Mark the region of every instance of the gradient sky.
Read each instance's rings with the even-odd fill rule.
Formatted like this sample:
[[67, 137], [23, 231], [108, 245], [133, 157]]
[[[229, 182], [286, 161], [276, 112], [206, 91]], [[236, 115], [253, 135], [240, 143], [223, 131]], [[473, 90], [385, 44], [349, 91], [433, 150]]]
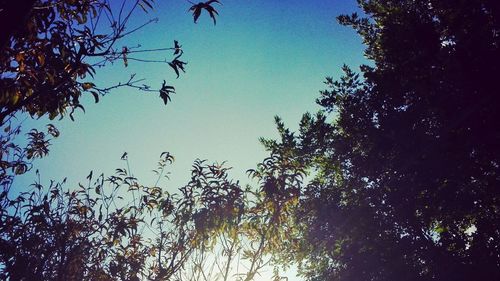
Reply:
[[[194, 24], [191, 15], [187, 13], [190, 3], [179, 0], [156, 2], [154, 11], [147, 14], [138, 11], [129, 26], [135, 26], [157, 16], [160, 22], [145, 28], [121, 42], [116, 46], [141, 44], [145, 48], [172, 47], [174, 38], [180, 42], [185, 52], [183, 59], [188, 61], [187, 72], [178, 79], [168, 65], [131, 62], [126, 69], [120, 61], [113, 66], [98, 70], [96, 84], [103, 85], [126, 80], [133, 72], [157, 88], [164, 79], [176, 87], [177, 94], [172, 96], [172, 102], [165, 106], [157, 93], [146, 93], [124, 88], [116, 90], [104, 97], [96, 105], [90, 96], [82, 100], [87, 112], [76, 114], [75, 123], [68, 118], [53, 122], [61, 130], [61, 136], [53, 142], [49, 156], [35, 163], [44, 180], [68, 178], [72, 183], [83, 180], [90, 170], [108, 174], [125, 164], [119, 159], [124, 151], [128, 151], [132, 172], [146, 183], [153, 181], [151, 172], [161, 151], [170, 151], [177, 158], [171, 169], [170, 189], [186, 183], [189, 177], [189, 169], [194, 159], [198, 158], [227, 163], [234, 168], [231, 175], [245, 182], [245, 171], [267, 156], [257, 138], [277, 136], [272, 116], [280, 115], [291, 128], [295, 128], [302, 114], [307, 111], [314, 112], [320, 108], [313, 103], [320, 90], [324, 89], [324, 76], [339, 77], [341, 65], [345, 63], [355, 68], [365, 62], [363, 55], [363, 45], [354, 31], [337, 23], [335, 17], [340, 14], [358, 11], [355, 1], [336, 0], [310, 1], [301, 0], [279, 1], [260, 0], [244, 1], [224, 0], [222, 5], [214, 5], [220, 13], [215, 27], [206, 13], [202, 15], [198, 23]], [[171, 59], [171, 53], [158, 53], [153, 56], [158, 59]], [[29, 175], [18, 180], [19, 186], [30, 181]], [[46, 120], [38, 120], [38, 124], [46, 124]], [[28, 121], [26, 128], [34, 122]]]
[[[123, 88], [110, 93], [95, 105], [91, 97], [82, 99], [87, 113], [77, 113], [74, 123], [68, 118], [52, 122], [61, 130], [61, 136], [53, 142], [49, 156], [35, 163], [35, 168], [40, 169], [43, 183], [67, 177], [70, 184], [83, 181], [90, 170], [109, 175], [117, 168], [126, 165], [119, 157], [127, 150], [133, 174], [145, 185], [154, 184], [153, 169], [161, 152], [169, 151], [177, 158], [171, 169], [171, 180], [166, 184], [171, 191], [188, 182], [191, 164], [196, 158], [207, 159], [212, 162], [226, 161], [233, 169], [231, 175], [242, 182], [248, 182], [245, 171], [253, 167], [267, 155], [258, 141], [259, 137], [277, 137], [273, 117], [279, 114], [290, 128], [296, 128], [302, 114], [307, 111], [314, 112], [320, 108], [314, 102], [326, 76], [339, 77], [341, 66], [345, 63], [355, 69], [364, 62], [362, 42], [354, 31], [337, 23], [335, 17], [340, 14], [359, 11], [354, 0], [287, 0], [259, 0], [245, 1], [221, 0], [222, 6], [214, 4], [220, 14], [215, 27], [207, 14], [203, 13], [196, 25], [187, 11], [191, 4], [183, 0], [156, 0], [155, 11], [146, 14], [138, 11], [129, 26], [136, 26], [151, 18], [158, 17], [159, 23], [146, 27], [118, 44], [132, 46], [139, 43], [145, 48], [172, 47], [174, 38], [179, 41], [184, 51], [183, 59], [188, 61], [187, 72], [178, 79], [167, 64], [147, 64], [131, 61], [126, 69], [121, 62], [99, 71], [95, 83], [102, 86], [127, 79], [133, 72], [153, 86], [159, 87], [164, 79], [176, 88], [177, 94], [172, 96], [172, 102], [165, 106], [157, 93], [145, 93]], [[32, 173], [17, 179], [14, 189], [22, 189], [34, 179]], [[153, 56], [158, 59], [171, 59], [171, 53], [158, 53]], [[46, 120], [24, 122], [26, 127], [47, 123]]]

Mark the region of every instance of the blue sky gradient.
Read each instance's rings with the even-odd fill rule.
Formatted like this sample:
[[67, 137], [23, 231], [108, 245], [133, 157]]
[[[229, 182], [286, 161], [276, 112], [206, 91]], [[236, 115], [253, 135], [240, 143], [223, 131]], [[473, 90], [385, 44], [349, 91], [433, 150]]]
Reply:
[[[123, 152], [128, 152], [132, 172], [145, 185], [156, 182], [152, 171], [161, 152], [169, 150], [177, 159], [170, 169], [171, 179], [166, 185], [173, 191], [189, 181], [191, 163], [197, 158], [220, 162], [225, 161], [234, 168], [230, 175], [244, 183], [249, 182], [244, 172], [253, 167], [267, 155], [258, 141], [259, 137], [272, 138], [277, 136], [273, 118], [277, 114], [292, 128], [296, 128], [302, 114], [307, 111], [314, 112], [320, 108], [314, 102], [326, 76], [339, 77], [341, 65], [346, 64], [355, 69], [366, 61], [363, 57], [364, 48], [354, 30], [339, 25], [335, 19], [338, 14], [359, 12], [354, 1], [335, 0], [295, 1], [272, 1], [266, 0], [240, 1], [222, 0], [223, 5], [213, 4], [220, 13], [215, 27], [207, 14], [203, 14], [195, 25], [191, 15], [187, 13], [190, 3], [181, 0], [157, 1], [154, 11], [147, 14], [138, 11], [130, 23], [131, 27], [139, 25], [151, 18], [158, 17], [159, 23], [148, 26], [120, 42], [117, 46], [133, 46], [140, 43], [144, 48], [172, 47], [175, 38], [183, 47], [187, 73], [175, 80], [175, 74], [167, 64], [150, 64], [131, 61], [126, 69], [121, 62], [99, 70], [95, 83], [102, 86], [126, 80], [133, 72], [154, 87], [159, 87], [164, 79], [176, 88], [177, 94], [172, 96], [172, 102], [165, 106], [157, 93], [145, 93], [125, 88], [118, 89], [104, 97], [95, 105], [91, 96], [82, 99], [87, 112], [76, 114], [74, 123], [68, 117], [61, 121], [51, 121], [61, 130], [61, 136], [53, 142], [49, 156], [35, 162], [35, 168], [40, 170], [43, 183], [67, 177], [70, 185], [84, 180], [89, 171], [111, 175], [115, 168], [124, 167], [125, 163], [119, 159]], [[16, 179], [15, 189], [21, 189], [33, 181], [33, 173]], [[156, 53], [145, 56], [157, 59], [171, 59], [171, 53]], [[46, 124], [48, 120], [25, 121], [25, 128]]]

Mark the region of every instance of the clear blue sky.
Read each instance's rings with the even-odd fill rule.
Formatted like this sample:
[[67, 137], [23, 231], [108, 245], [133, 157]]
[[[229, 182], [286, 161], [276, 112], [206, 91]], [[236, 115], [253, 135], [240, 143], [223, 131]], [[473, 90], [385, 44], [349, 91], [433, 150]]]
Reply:
[[[159, 24], [151, 25], [122, 41], [117, 46], [141, 44], [145, 48], [172, 47], [174, 38], [181, 43], [185, 53], [183, 58], [188, 61], [187, 72], [178, 79], [167, 64], [147, 64], [131, 61], [129, 67], [124, 68], [122, 62], [98, 71], [96, 83], [102, 86], [127, 79], [132, 72], [146, 79], [149, 84], [158, 87], [164, 79], [176, 87], [177, 94], [172, 96], [172, 102], [165, 107], [157, 93], [145, 93], [130, 89], [119, 89], [102, 98], [96, 105], [91, 97], [84, 99], [85, 113], [77, 114], [75, 123], [67, 119], [52, 122], [61, 130], [61, 136], [53, 142], [49, 156], [35, 163], [45, 182], [67, 178], [71, 184], [83, 180], [90, 170], [108, 175], [125, 164], [119, 158], [124, 151], [128, 152], [133, 173], [145, 184], [154, 184], [152, 171], [161, 152], [170, 151], [177, 158], [170, 170], [172, 174], [167, 188], [174, 190], [188, 181], [190, 166], [195, 158], [221, 162], [226, 160], [233, 168], [232, 176], [247, 183], [245, 171], [267, 156], [257, 138], [277, 136], [272, 116], [280, 115], [290, 127], [295, 128], [303, 112], [319, 110], [314, 102], [326, 76], [339, 77], [341, 65], [345, 63], [355, 68], [366, 61], [363, 57], [363, 45], [354, 31], [337, 23], [334, 17], [343, 13], [359, 12], [354, 0], [294, 0], [284, 1], [260, 0], [244, 1], [222, 0], [223, 6], [214, 4], [220, 14], [215, 27], [207, 14], [202, 14], [198, 23], [194, 25], [191, 14], [186, 13], [191, 4], [182, 0], [158, 1], [150, 14], [136, 13], [130, 24], [131, 28], [157, 16]], [[14, 188], [19, 190], [32, 181], [32, 174], [18, 179]], [[155, 54], [156, 59], [171, 58], [170, 53]], [[27, 121], [26, 126], [32, 126], [34, 121]]]

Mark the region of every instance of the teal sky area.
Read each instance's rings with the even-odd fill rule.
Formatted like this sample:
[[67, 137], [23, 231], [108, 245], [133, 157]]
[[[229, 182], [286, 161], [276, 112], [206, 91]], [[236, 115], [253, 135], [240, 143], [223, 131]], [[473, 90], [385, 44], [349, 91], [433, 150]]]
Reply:
[[[188, 62], [185, 73], [175, 80], [175, 74], [167, 64], [142, 63], [131, 61], [126, 69], [120, 60], [115, 65], [98, 70], [95, 83], [104, 86], [126, 80], [133, 72], [154, 87], [159, 87], [164, 79], [176, 88], [176, 94], [172, 96], [172, 102], [165, 106], [157, 93], [146, 93], [127, 88], [118, 89], [104, 97], [96, 105], [91, 96], [82, 99], [87, 113], [76, 113], [74, 123], [68, 117], [60, 121], [51, 121], [61, 130], [61, 136], [53, 142], [49, 156], [35, 162], [35, 168], [40, 170], [43, 183], [67, 177], [70, 185], [83, 181], [90, 170], [108, 175], [126, 164], [119, 159], [123, 152], [128, 152], [132, 172], [145, 185], [154, 184], [155, 178], [152, 172], [161, 152], [169, 150], [177, 159], [170, 169], [171, 175], [166, 187], [172, 191], [189, 182], [191, 165], [196, 158], [217, 162], [227, 161], [227, 165], [234, 167], [231, 176], [243, 183], [249, 183], [245, 171], [256, 166], [267, 154], [259, 142], [258, 137], [272, 138], [277, 137], [273, 117], [279, 114], [291, 128], [295, 128], [303, 113], [318, 111], [315, 100], [326, 76], [339, 77], [341, 67], [344, 63], [355, 68], [366, 61], [363, 57], [364, 47], [354, 30], [337, 24], [335, 17], [340, 14], [358, 11], [355, 1], [337, 0], [297, 1], [257, 0], [247, 1], [221, 0], [223, 5], [213, 4], [220, 13], [215, 27], [206, 13], [202, 14], [198, 23], [194, 25], [192, 16], [187, 11], [191, 4], [180, 0], [157, 0], [153, 12], [146, 14], [140, 11], [133, 16], [130, 26], [137, 26], [151, 18], [159, 17], [158, 23], [146, 27], [118, 43], [117, 47], [141, 44], [145, 48], [172, 47], [174, 39], [179, 41], [184, 51], [183, 59]], [[15, 189], [23, 189], [33, 181], [33, 173], [16, 179]], [[141, 58], [171, 59], [171, 52], [146, 54]], [[47, 123], [47, 120], [28, 121], [25, 127]]]

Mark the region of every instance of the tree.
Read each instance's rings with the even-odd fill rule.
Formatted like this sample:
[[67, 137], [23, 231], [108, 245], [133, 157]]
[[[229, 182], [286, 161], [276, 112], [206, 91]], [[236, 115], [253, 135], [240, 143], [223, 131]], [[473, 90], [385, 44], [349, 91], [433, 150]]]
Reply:
[[[18, 2], [0, 1], [0, 15], [3, 31], [0, 40], [0, 94], [0, 126], [6, 122], [6, 118], [20, 111], [39, 117], [47, 114], [50, 119], [64, 116], [69, 110], [70, 116], [77, 108], [84, 109], [79, 100], [82, 94], [93, 94], [97, 102], [100, 96], [115, 88], [125, 86], [136, 88], [143, 91], [159, 91], [138, 83], [143, 80], [133, 78], [117, 85], [99, 86], [92, 82], [97, 69], [117, 60], [122, 60], [126, 68], [130, 60], [152, 62], [136, 56], [146, 52], [173, 51], [173, 60], [156, 61], [168, 63], [179, 77], [179, 71], [184, 71], [185, 62], [180, 60], [183, 52], [178, 42], [174, 41], [174, 46], [157, 49], [145, 49], [140, 46], [125, 46], [117, 48], [116, 44], [126, 36], [156, 21], [152, 19], [138, 26], [129, 26], [129, 19], [141, 8], [146, 12], [152, 8], [153, 0], [138, 0], [114, 2], [103, 0], [96, 1], [90, 0], [81, 1], [65, 0], [25, 0]], [[196, 21], [204, 8], [215, 21], [216, 10], [212, 6], [216, 1], [210, 1], [190, 7]], [[166, 104], [174, 88], [164, 83], [160, 90], [161, 97]]]
[[[173, 194], [166, 192], [158, 185], [173, 157], [165, 152], [161, 156], [157, 170], [158, 180], [154, 186], [144, 186], [125, 168], [116, 169], [116, 174], [106, 178], [102, 175], [95, 177], [92, 172], [87, 176], [88, 183], [75, 189], [64, 189], [64, 182], [44, 187], [39, 181], [35, 182], [33, 191], [22, 193], [13, 200], [2, 200], [0, 232], [0, 278], [7, 280], [168, 280], [184, 270], [192, 254], [200, 249], [209, 249], [214, 233], [221, 234], [240, 222], [243, 208], [244, 193], [238, 184], [228, 179], [227, 168], [221, 165], [210, 165], [198, 160], [193, 165], [191, 181]], [[127, 157], [121, 158], [128, 162]]]
[[[240, 188], [237, 181], [230, 186], [220, 186], [225, 189], [226, 194], [221, 193], [219, 198], [213, 198], [210, 208], [220, 215], [213, 216], [214, 211], [210, 212], [206, 211], [199, 213], [199, 221], [197, 225], [206, 230], [206, 243], [201, 245], [192, 252], [190, 259], [176, 276], [179, 280], [202, 281], [232, 280], [245, 281], [258, 280], [262, 270], [274, 267], [273, 280], [280, 280], [279, 271], [276, 260], [271, 254], [271, 250], [276, 248], [281, 244], [283, 235], [286, 231], [281, 231], [280, 224], [273, 224], [273, 212], [263, 194], [255, 191], [248, 186], [244, 189]], [[227, 204], [228, 198], [239, 198], [238, 204]], [[207, 183], [215, 188], [206, 189], [208, 194], [218, 187], [212, 183]], [[235, 191], [239, 193], [238, 197], [230, 196]], [[221, 220], [221, 216], [226, 218]]]
[[[82, 95], [93, 95], [96, 102], [103, 96], [112, 90], [122, 87], [129, 87], [148, 92], [157, 92], [166, 105], [175, 89], [164, 81], [160, 88], [154, 88], [145, 84], [133, 74], [128, 80], [112, 85], [100, 85], [94, 78], [97, 69], [119, 60], [127, 67], [129, 61], [164, 63], [168, 64], [178, 76], [186, 64], [181, 58], [183, 51], [178, 41], [174, 40], [172, 48], [147, 49], [140, 46], [116, 46], [122, 39], [158, 20], [151, 19], [138, 26], [129, 26], [130, 18], [141, 9], [146, 12], [153, 8], [153, 0], [125, 0], [121, 1], [95, 0], [78, 1], [70, 0], [23, 0], [18, 2], [12, 1], [0, 1], [0, 16], [2, 31], [0, 38], [0, 128], [3, 132], [0, 136], [0, 183], [3, 193], [8, 193], [14, 176], [25, 173], [30, 169], [33, 159], [45, 156], [49, 152], [50, 136], [56, 137], [60, 134], [52, 124], [47, 132], [33, 130], [29, 132], [28, 146], [24, 147], [15, 142], [21, 132], [20, 122], [15, 118], [27, 115], [35, 119], [47, 115], [49, 119], [62, 118], [67, 115], [72, 119], [75, 110], [84, 108], [80, 101]], [[173, 52], [172, 60], [153, 60], [141, 59], [140, 55], [146, 52], [165, 52]], [[218, 1], [210, 1], [201, 6], [193, 5], [191, 10], [196, 20], [203, 9], [209, 10], [212, 18], [218, 12], [211, 6]]]
[[[411, 1], [359, 0], [359, 4], [369, 18], [362, 18], [355, 14], [337, 17], [340, 23], [354, 28], [362, 37], [367, 47], [365, 54], [373, 63], [361, 67], [362, 78], [346, 66], [340, 80], [326, 79], [327, 90], [321, 92], [317, 102], [324, 110], [315, 116], [304, 114], [297, 135], [284, 128], [284, 124], [279, 120], [280, 141], [263, 140], [271, 154], [271, 168], [280, 170], [295, 162], [307, 172], [307, 183], [300, 186], [300, 200], [295, 209], [294, 220], [302, 233], [300, 242], [288, 252], [298, 262], [301, 274], [309, 280], [495, 280], [500, 279], [500, 145], [500, 97], [497, 93], [496, 76], [500, 69], [500, 10], [494, 1]], [[289, 184], [275, 185], [269, 196], [285, 192]]]
[[[229, 186], [223, 167], [195, 162], [192, 181], [173, 196], [157, 186], [167, 164], [174, 160], [169, 153], [163, 153], [157, 171], [159, 179], [154, 186], [144, 186], [126, 169], [117, 169], [116, 175], [105, 178], [103, 174], [96, 178], [90, 172], [87, 185], [70, 190], [63, 189], [65, 181], [45, 187], [37, 180], [31, 190], [14, 195], [9, 192], [15, 177], [31, 169], [31, 160], [48, 155], [51, 138], [59, 136], [58, 129], [49, 123], [46, 132], [34, 129], [28, 132], [27, 145], [21, 146], [15, 140], [21, 133], [21, 125], [16, 118], [25, 114], [36, 118], [47, 116], [51, 119], [71, 115], [78, 108], [83, 109], [80, 99], [83, 94], [92, 94], [97, 102], [101, 96], [118, 87], [130, 87], [145, 91], [158, 91], [166, 105], [175, 89], [164, 81], [160, 89], [152, 89], [133, 76], [126, 82], [100, 87], [93, 82], [96, 67], [102, 67], [117, 60], [122, 60], [126, 68], [129, 60], [152, 62], [135, 56], [143, 52], [172, 51], [174, 58], [170, 61], [165, 60], [177, 75], [184, 70], [185, 62], [179, 60], [183, 53], [179, 42], [175, 41], [172, 48], [150, 49], [128, 46], [117, 49], [116, 44], [119, 40], [156, 20], [150, 20], [139, 26], [130, 28], [127, 22], [139, 7], [146, 11], [152, 8], [152, 0], [122, 1], [118, 7], [111, 5], [112, 1], [77, 1], [67, 0], [27, 1], [0, 1], [0, 17], [3, 29], [0, 38], [0, 159], [0, 278], [8, 280], [138, 280], [146, 278], [150, 280], [162, 280], [170, 278], [183, 267], [193, 250], [206, 242], [208, 228], [200, 228], [198, 222], [201, 213], [215, 221], [226, 220], [239, 205], [239, 192], [228, 194], [219, 186]], [[206, 9], [214, 20], [217, 11], [210, 5], [219, 1], [210, 1], [191, 9], [197, 21], [202, 9]], [[225, 212], [216, 207], [210, 196], [221, 198]], [[210, 195], [205, 197], [205, 191], [215, 186]], [[125, 154], [122, 159], [128, 161]]]
[[[163, 152], [155, 172], [158, 177], [155, 185], [145, 186], [126, 168], [117, 168], [115, 174], [106, 178], [102, 174], [96, 177], [90, 173], [85, 184], [79, 184], [77, 188], [65, 189], [66, 181], [59, 183], [51, 182], [50, 186], [45, 187], [37, 180], [30, 191], [21, 193], [13, 200], [1, 200], [0, 217], [0, 278], [8, 280], [219, 280], [255, 280], [261, 270], [275, 260], [268, 254], [279, 245], [285, 231], [280, 231], [279, 225], [270, 225], [274, 214], [262, 194], [253, 192], [250, 188], [242, 189], [239, 183], [228, 178], [229, 168], [222, 164], [208, 164], [204, 161], [196, 160], [192, 168], [190, 181], [173, 193], [165, 192], [160, 184], [174, 158], [171, 154]], [[130, 166], [125, 153], [122, 159]], [[278, 271], [275, 271], [275, 280], [279, 280]]]

